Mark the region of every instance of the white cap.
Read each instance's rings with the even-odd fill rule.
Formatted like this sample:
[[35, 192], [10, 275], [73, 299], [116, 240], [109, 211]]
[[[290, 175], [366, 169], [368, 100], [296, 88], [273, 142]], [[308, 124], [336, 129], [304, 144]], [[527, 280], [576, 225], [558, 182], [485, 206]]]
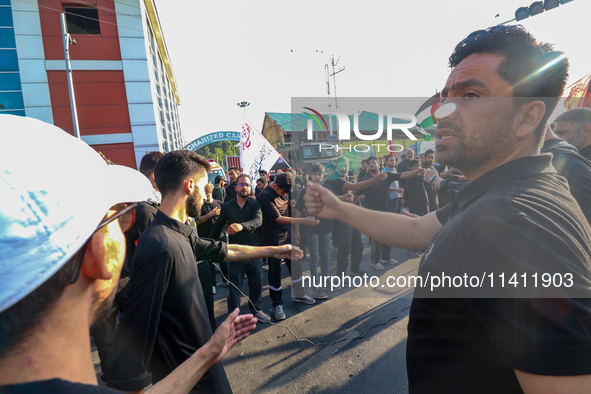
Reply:
[[152, 196], [152, 187], [147, 178], [137, 171], [127, 167], [107, 164], [96, 151], [81, 140], [74, 137], [55, 126], [34, 119], [10, 115], [0, 115], [0, 313], [25, 297], [57, 272], [64, 264], [70, 260], [92, 234], [110, 207], [117, 203], [141, 201]]

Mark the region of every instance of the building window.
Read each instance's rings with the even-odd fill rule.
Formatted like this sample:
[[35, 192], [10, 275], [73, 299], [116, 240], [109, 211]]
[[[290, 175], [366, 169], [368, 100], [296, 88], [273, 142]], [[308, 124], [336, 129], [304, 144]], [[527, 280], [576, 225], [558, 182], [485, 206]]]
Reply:
[[66, 17], [68, 33], [73, 34], [100, 34], [100, 24], [98, 18], [98, 9], [87, 7], [64, 7]]

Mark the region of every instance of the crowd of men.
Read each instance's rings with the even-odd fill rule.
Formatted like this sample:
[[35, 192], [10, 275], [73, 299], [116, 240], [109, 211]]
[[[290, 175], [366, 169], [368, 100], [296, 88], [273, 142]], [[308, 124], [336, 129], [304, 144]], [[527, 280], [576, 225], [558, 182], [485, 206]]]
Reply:
[[[402, 156], [368, 157], [356, 177], [346, 156], [333, 163], [313, 165], [309, 173], [285, 171], [270, 177], [264, 170], [256, 180], [230, 167], [227, 186], [223, 176], [208, 184], [209, 161], [188, 150], [145, 154], [138, 171], [106, 164], [93, 149], [54, 126], [33, 119], [1, 115], [0, 187], [4, 198], [0, 213], [0, 392], [113, 392], [98, 386], [90, 355], [89, 327], [97, 345], [107, 386], [125, 392], [141, 392], [152, 383], [151, 393], [184, 392], [232, 393], [220, 359], [260, 323], [272, 320], [263, 310], [263, 259], [267, 258], [269, 291], [275, 320], [284, 320], [282, 263], [290, 272], [293, 301], [309, 305], [327, 297], [326, 279], [330, 277], [330, 247], [336, 247], [336, 275], [361, 275], [362, 233], [371, 238], [371, 268], [378, 271], [398, 262], [391, 257], [391, 246], [406, 249], [410, 257], [421, 257], [418, 275], [500, 273], [568, 273], [578, 293], [561, 288], [557, 294], [523, 288], [501, 295], [499, 289], [450, 287], [433, 292], [419, 286], [415, 291], [408, 324], [407, 365], [410, 393], [585, 393], [591, 391], [591, 160], [591, 109], [574, 109], [547, 123], [565, 88], [569, 60], [549, 45], [540, 43], [521, 27], [499, 26], [471, 33], [450, 55], [451, 73], [442, 92], [442, 106], [449, 109], [438, 118], [436, 151], [426, 150], [417, 161], [411, 148]], [[216, 329], [213, 297], [217, 280], [216, 265], [229, 287], [228, 318]], [[301, 249], [291, 246], [292, 240], [309, 251], [313, 288], [311, 297], [302, 284]], [[248, 281], [249, 314], [239, 315], [244, 278]], [[26, 146], [39, 165], [33, 165], [13, 146]]]

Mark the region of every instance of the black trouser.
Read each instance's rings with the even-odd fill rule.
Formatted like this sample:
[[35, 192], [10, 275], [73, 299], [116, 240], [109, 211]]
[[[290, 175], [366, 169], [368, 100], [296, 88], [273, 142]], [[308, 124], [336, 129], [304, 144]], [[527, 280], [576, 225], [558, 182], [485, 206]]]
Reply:
[[198, 274], [202, 288], [210, 322], [211, 327], [214, 332], [216, 328], [215, 316], [214, 311], [214, 298], [212, 286], [212, 279], [211, 272], [209, 264], [211, 264], [206, 260], [198, 262]]
[[116, 328], [116, 321], [118, 312], [116, 309], [103, 321], [96, 324], [90, 328], [90, 334], [93, 338], [95, 344], [97, 348], [98, 354], [100, 361], [102, 374], [101, 378], [104, 382], [108, 381], [108, 374], [109, 370], [108, 363], [109, 355], [113, 345]]
[[361, 233], [357, 230], [348, 225], [334, 220], [333, 225], [333, 244], [338, 248], [337, 255], [337, 276], [340, 276], [345, 273], [348, 265], [349, 255], [351, 253], [351, 272], [359, 272], [359, 267], [362, 259], [363, 251], [363, 246], [361, 238]]
[[[281, 260], [269, 257], [269, 270], [268, 272], [269, 288], [270, 297], [274, 307], [283, 304], [282, 297], [281, 274]], [[291, 277], [295, 295], [296, 298], [301, 298], [305, 294], [302, 286], [302, 272], [300, 262], [293, 262], [289, 259], [284, 259]]]

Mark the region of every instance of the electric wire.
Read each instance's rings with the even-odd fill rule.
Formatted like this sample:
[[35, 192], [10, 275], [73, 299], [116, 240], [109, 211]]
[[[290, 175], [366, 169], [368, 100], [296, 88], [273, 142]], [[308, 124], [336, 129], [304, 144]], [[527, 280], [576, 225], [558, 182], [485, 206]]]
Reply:
[[28, 2], [23, 0], [15, 0], [26, 4], [27, 4], [59, 12], [60, 13], [64, 12], [65, 14], [74, 15], [83, 18], [115, 26], [119, 26], [123, 28], [136, 31], [144, 33], [143, 32], [143, 30], [128, 27], [124, 25], [106, 21], [94, 18], [73, 13], [47, 6], [37, 4]]
[[[68, 0], [71, 1], [71, 2], [87, 6], [89, 8], [93, 8], [108, 12], [118, 15], [133, 17], [138, 19], [142, 18], [140, 17], [142, 16], [118, 12], [114, 9], [113, 9], [95, 4], [90, 3], [82, 0]], [[114, 3], [117, 3], [132, 8], [141, 9], [141, 8], [114, 1]]]
[[[309, 339], [305, 338], [299, 338], [292, 330], [289, 326], [272, 322], [270, 319], [266, 318], [265, 319], [268, 323], [274, 326], [286, 328], [289, 332], [295, 339], [298, 342], [307, 342], [313, 346], [332, 346], [339, 343], [346, 341], [350, 341], [362, 339], [370, 332], [373, 328], [386, 325], [392, 321], [399, 318], [403, 312], [410, 309], [410, 306], [401, 309], [398, 314], [392, 317], [386, 321], [381, 323], [375, 324], [371, 326], [367, 329], [365, 333], [354, 338], [342, 338], [338, 340], [328, 343], [321, 342], [319, 343], [315, 343]], [[224, 275], [219, 265], [213, 262], [212, 263], [219, 271], [221, 276], [232, 286], [238, 290], [248, 301], [252, 305], [254, 310], [258, 312], [263, 312], [257, 309], [254, 304], [247, 295], [243, 293], [241, 289], [237, 287], [234, 283], [230, 282]]]

